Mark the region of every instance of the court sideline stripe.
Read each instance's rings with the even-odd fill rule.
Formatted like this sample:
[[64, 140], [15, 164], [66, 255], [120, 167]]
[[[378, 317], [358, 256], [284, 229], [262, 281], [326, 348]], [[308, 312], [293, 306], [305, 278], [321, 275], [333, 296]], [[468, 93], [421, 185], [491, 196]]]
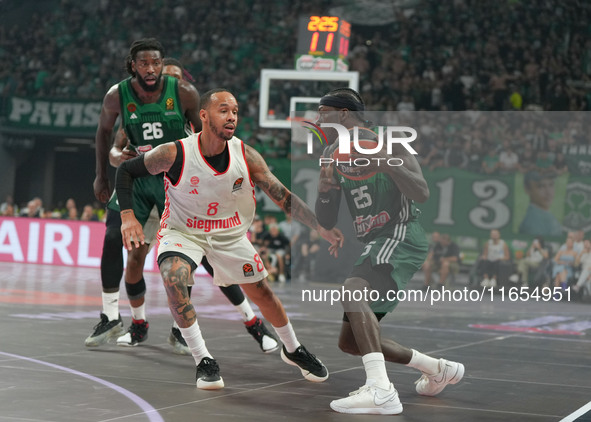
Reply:
[[73, 374], [103, 385], [126, 397], [142, 409], [145, 414], [151, 422], [165, 422], [156, 409], [143, 399], [135, 394], [117, 385], [107, 381], [79, 371], [51, 363], [18, 355], [8, 353], [0, 351], [0, 355], [2, 355], [42, 365], [48, 366], [58, 370]]
[[[591, 414], [591, 402], [590, 402], [585, 405], [576, 411], [562, 419], [560, 422], [571, 422], [576, 421], [580, 416], [584, 416], [587, 415], [588, 417], [590, 412]], [[585, 418], [585, 420], [589, 420], [589, 418]]]

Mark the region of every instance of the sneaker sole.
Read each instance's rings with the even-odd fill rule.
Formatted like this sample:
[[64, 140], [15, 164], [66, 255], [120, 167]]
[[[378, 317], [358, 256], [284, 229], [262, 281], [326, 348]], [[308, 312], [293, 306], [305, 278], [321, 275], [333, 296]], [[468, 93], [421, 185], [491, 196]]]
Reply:
[[313, 382], [317, 382], [319, 383], [325, 381], [329, 376], [328, 371], [327, 369], [327, 374], [325, 377], [321, 377], [317, 376], [306, 370], [301, 368], [294, 362], [289, 359], [284, 353], [283, 349], [282, 347], [281, 353], [281, 357], [283, 361], [289, 365], [294, 366], [300, 369], [301, 373], [306, 380]]
[[117, 346], [126, 347], [135, 347], [142, 343], [146, 341], [148, 337], [147, 333], [142, 340], [138, 342], [134, 343], [130, 343], [126, 341], [122, 341], [122, 342], [117, 341]]
[[90, 336], [85, 339], [85, 347], [97, 347], [104, 344], [109, 343], [111, 339], [119, 337], [125, 333], [122, 323], [117, 329], [112, 329], [108, 332], [92, 338]]
[[347, 408], [336, 405], [331, 402], [330, 405], [331, 409], [338, 413], [353, 414], [369, 414], [390, 415], [394, 415], [401, 414], [403, 410], [402, 404], [392, 408]]
[[431, 393], [427, 393], [427, 394], [418, 392], [420, 395], [429, 396], [434, 396], [440, 393], [447, 385], [452, 384], [452, 385], [456, 384], [461, 381], [463, 377], [465, 372], [465, 368], [463, 364], [459, 363], [458, 364], [458, 368], [456, 372], [452, 378], [440, 388]]
[[211, 382], [207, 382], [199, 380], [197, 380], [196, 384], [197, 388], [205, 390], [216, 390], [224, 388], [224, 384], [223, 377], [222, 379], [221, 376], [219, 381]]

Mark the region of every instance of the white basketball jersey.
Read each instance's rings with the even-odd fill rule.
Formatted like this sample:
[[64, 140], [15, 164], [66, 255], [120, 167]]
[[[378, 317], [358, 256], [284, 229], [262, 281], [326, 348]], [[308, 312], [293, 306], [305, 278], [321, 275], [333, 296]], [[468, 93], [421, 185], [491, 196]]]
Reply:
[[180, 140], [185, 155], [181, 175], [175, 186], [165, 175], [164, 180], [166, 196], [164, 212], [161, 221], [161, 229], [175, 229], [187, 234], [222, 237], [239, 237], [245, 235], [253, 220], [256, 206], [254, 192], [254, 185], [251, 181], [245, 156], [243, 142], [235, 136], [228, 141], [229, 157], [229, 164], [226, 170], [220, 173], [210, 166], [202, 155], [199, 144], [201, 132]]

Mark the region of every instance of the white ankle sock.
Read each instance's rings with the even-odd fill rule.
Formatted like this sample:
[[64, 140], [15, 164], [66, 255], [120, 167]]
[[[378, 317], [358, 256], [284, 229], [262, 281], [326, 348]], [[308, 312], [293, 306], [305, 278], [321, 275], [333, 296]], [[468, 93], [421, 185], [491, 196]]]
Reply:
[[254, 312], [250, 304], [246, 298], [245, 298], [243, 302], [240, 304], [235, 306], [235, 307], [242, 317], [244, 322], [251, 321], [255, 316]]
[[386, 371], [384, 353], [374, 352], [362, 356], [363, 365], [366, 372], [366, 385], [374, 385], [383, 389], [389, 389], [390, 382]]
[[145, 303], [135, 308], [131, 306], [130, 305], [132, 318], [135, 320], [144, 320], [144, 322], [146, 318], [145, 313]]
[[273, 327], [286, 348], [287, 352], [292, 353], [301, 345], [297, 339], [297, 338], [290, 322], [288, 322], [285, 326], [281, 327]]
[[173, 319], [173, 323], [172, 327], [175, 328], [179, 329], [179, 327], [176, 321], [174, 320]]
[[102, 295], [103, 313], [108, 316], [109, 321], [117, 320], [119, 317], [119, 291], [113, 293], [107, 293], [103, 292]]
[[209, 353], [202, 336], [200, 328], [196, 320], [194, 324], [187, 328], [183, 328], [179, 327], [183, 337], [192, 353], [192, 354], [197, 366], [201, 361], [205, 357], [213, 358], [211, 354]]
[[440, 372], [439, 359], [436, 359], [412, 349], [413, 354], [411, 360], [407, 365], [408, 366], [419, 370], [429, 375], [434, 375]]

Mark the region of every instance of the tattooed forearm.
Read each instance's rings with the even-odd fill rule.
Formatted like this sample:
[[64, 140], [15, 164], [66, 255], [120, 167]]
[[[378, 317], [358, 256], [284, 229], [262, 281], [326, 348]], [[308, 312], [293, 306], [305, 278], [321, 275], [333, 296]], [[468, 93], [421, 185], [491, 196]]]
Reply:
[[292, 213], [292, 195], [290, 191], [287, 195], [285, 200], [283, 204], [283, 209], [286, 214], [291, 215]]
[[165, 286], [171, 311], [175, 320], [180, 327], [186, 328], [192, 325], [196, 320], [196, 313], [193, 306], [190, 303], [190, 299], [187, 288], [187, 284], [191, 275], [191, 268], [189, 263], [178, 257], [171, 257], [165, 259], [160, 266], [160, 270]]
[[291, 216], [298, 221], [315, 230], [318, 228], [318, 222], [314, 214], [310, 208], [296, 195], [290, 194], [289, 199], [289, 206], [291, 210]]
[[262, 157], [253, 148], [246, 146], [246, 157], [251, 173], [251, 178], [279, 207], [298, 221], [313, 229], [318, 229], [318, 223], [313, 213], [305, 203], [301, 199], [294, 195], [271, 173]]

